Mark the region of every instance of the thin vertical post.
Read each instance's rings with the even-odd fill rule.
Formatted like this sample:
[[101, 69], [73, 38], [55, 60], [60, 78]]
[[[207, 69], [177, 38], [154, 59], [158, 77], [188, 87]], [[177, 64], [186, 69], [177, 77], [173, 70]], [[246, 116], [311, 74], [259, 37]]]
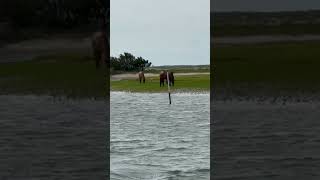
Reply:
[[169, 104], [171, 104], [171, 95], [170, 88], [169, 75], [167, 70], [167, 80], [168, 88], [169, 100]]

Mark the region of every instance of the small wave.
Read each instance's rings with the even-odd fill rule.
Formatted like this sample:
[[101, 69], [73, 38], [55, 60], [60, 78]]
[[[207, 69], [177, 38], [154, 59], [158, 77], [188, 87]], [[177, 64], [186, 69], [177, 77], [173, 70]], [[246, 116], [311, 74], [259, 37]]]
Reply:
[[132, 165], [138, 166], [151, 167], [166, 168], [167, 166], [159, 164], [155, 164], [147, 163], [143, 164], [145, 163], [135, 163]]
[[209, 179], [210, 169], [208, 168], [197, 168], [199, 169], [182, 170], [172, 170], [168, 171], [168, 173], [171, 177], [172, 178], [198, 178], [202, 177], [206, 179]]
[[225, 93], [227, 94], [221, 93], [215, 93], [213, 96], [213, 101], [234, 102], [234, 101], [239, 102], [244, 102], [242, 101], [260, 103], [281, 104], [302, 103], [312, 103], [320, 102], [320, 98], [319, 93], [303, 93], [295, 92], [297, 93], [286, 95], [287, 94], [282, 94], [266, 95], [262, 94], [242, 95], [231, 94]]
[[183, 174], [196, 173], [205, 173], [210, 172], [210, 168], [196, 168], [198, 169], [183, 170], [172, 170], [168, 172], [171, 174], [180, 174], [185, 173]]
[[161, 152], [164, 151], [175, 151], [188, 150], [188, 148], [184, 147], [163, 147], [165, 148], [161, 148], [152, 150], [153, 151]]
[[144, 142], [147, 140], [138, 139], [134, 139], [120, 140], [113, 140], [111, 139], [110, 143], [135, 143]]
[[[210, 95], [210, 91], [202, 90], [174, 90], [176, 91], [171, 91], [172, 96], [173, 95], [184, 96], [192, 96], [199, 95], [208, 96]], [[163, 92], [142, 92], [124, 91], [113, 91], [111, 92], [111, 96], [114, 95], [126, 95], [131, 94], [142, 95], [146, 94], [161, 95], [169, 93], [165, 91]]]
[[210, 95], [210, 91], [186, 91], [178, 90], [173, 93], [171, 93], [177, 96], [208, 96]]
[[111, 179], [116, 180], [132, 179], [138, 179], [140, 178], [135, 178], [131, 176], [127, 176], [121, 173], [112, 172], [110, 175], [111, 177]]

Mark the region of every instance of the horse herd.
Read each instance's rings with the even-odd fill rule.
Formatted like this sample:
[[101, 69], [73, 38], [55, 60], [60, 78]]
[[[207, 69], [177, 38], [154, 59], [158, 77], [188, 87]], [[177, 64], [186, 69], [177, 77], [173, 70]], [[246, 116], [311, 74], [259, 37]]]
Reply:
[[[97, 32], [93, 35], [92, 44], [93, 53], [96, 66], [97, 69], [102, 65], [108, 62], [106, 57], [108, 56], [107, 53], [107, 49], [109, 49], [110, 42], [109, 41], [109, 37], [107, 43], [105, 40], [105, 35], [104, 31], [100, 32]], [[167, 85], [169, 82], [169, 86], [174, 86], [174, 77], [173, 72], [169, 72], [169, 71], [164, 70], [160, 72], [160, 87], [165, 86], [164, 81], [165, 83], [165, 80]], [[141, 82], [145, 83], [145, 78], [143, 70], [138, 73], [140, 84], [143, 83]], [[168, 73], [168, 78], [167, 76]]]
[[[159, 79], [160, 77], [160, 87], [165, 86], [164, 83], [165, 81], [167, 85], [169, 82], [169, 86], [174, 86], [174, 77], [173, 72], [165, 71], [161, 71], [160, 74]], [[141, 70], [138, 74], [139, 80], [141, 85], [142, 82], [145, 83], [145, 78], [143, 70], [142, 72]], [[168, 78], [167, 76], [168, 73]]]

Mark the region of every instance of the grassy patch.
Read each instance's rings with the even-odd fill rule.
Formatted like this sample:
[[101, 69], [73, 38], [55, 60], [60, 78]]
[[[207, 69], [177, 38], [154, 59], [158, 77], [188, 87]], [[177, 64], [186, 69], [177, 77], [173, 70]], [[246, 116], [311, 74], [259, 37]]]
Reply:
[[101, 69], [99, 71], [95, 69], [94, 61], [89, 57], [82, 55], [66, 54], [66, 55], [39, 57], [31, 61], [12, 63], [2, 63], [0, 67], [0, 93], [3, 94], [11, 93], [18, 94], [38, 94], [61, 95], [72, 97], [104, 97], [106, 93], [105, 91], [107, 86], [106, 81], [106, 71]]
[[[164, 87], [160, 87], [159, 77], [151, 77], [146, 79], [146, 83], [144, 84], [140, 84], [138, 80], [129, 80], [111, 81], [111, 90], [118, 91], [144, 92], [167, 92], [167, 87], [166, 83]], [[210, 87], [210, 75], [195, 75], [191, 76], [187, 75], [189, 76], [175, 76], [175, 86], [171, 87], [172, 91], [209, 91]]]
[[211, 26], [211, 32], [212, 30], [214, 36], [242, 36], [263, 35], [298, 35], [311, 34], [315, 34], [319, 35], [320, 25], [318, 24], [286, 24], [269, 26], [261, 25], [227, 25], [221, 26], [218, 24], [213, 24], [215, 25]]
[[214, 82], [217, 87], [223, 87], [232, 84], [268, 84], [276, 88], [307, 89], [318, 87], [320, 86], [320, 50], [320, 42], [306, 42], [304, 43], [284, 43], [272, 44], [250, 45], [244, 45], [225, 47], [221, 47], [211, 48], [211, 52], [215, 56], [210, 60], [214, 61], [216, 68], [213, 73], [214, 78]]

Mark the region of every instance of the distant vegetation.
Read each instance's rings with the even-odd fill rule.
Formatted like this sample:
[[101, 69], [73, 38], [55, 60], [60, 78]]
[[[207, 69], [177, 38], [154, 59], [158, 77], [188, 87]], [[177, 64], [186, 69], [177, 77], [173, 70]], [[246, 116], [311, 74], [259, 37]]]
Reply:
[[132, 71], [139, 71], [143, 70], [148, 67], [150, 67], [152, 63], [145, 59], [141, 57], [136, 57], [130, 53], [124, 52], [124, 53], [119, 55], [119, 57], [111, 57], [110, 60], [110, 67], [115, 71], [127, 71], [125, 72]]
[[27, 0], [2, 0], [0, 3], [0, 45], [3, 43], [11, 42], [38, 37], [42, 37], [52, 33], [65, 32], [69, 30], [74, 33], [78, 32], [82, 33], [95, 31], [98, 27], [98, 19], [103, 16], [101, 15], [107, 11], [108, 1], [102, 0]]
[[211, 14], [211, 26], [212, 32], [214, 36], [227, 36], [250, 35], [264, 35], [283, 34], [287, 35], [310, 34], [320, 34], [320, 10], [313, 10], [311, 11], [283, 12], [215, 12]]
[[[167, 70], [171, 71], [175, 73], [205, 73], [210, 72], [210, 65], [171, 65], [169, 66], [153, 66], [145, 67], [144, 70], [145, 73], [153, 73], [157, 74], [161, 72], [159, 71]], [[111, 70], [111, 74], [131, 73], [135, 73], [141, 70], [129, 71], [117, 71], [112, 68]]]
[[101, 0], [37, 0], [28, 1], [22, 0], [12, 0], [8, 1], [0, 1], [0, 21], [7, 21], [11, 22], [14, 26], [25, 27], [38, 27], [42, 26], [56, 28], [67, 28], [90, 23], [90, 21], [94, 21], [96, 17], [101, 16], [102, 12], [106, 11], [107, 5], [107, 1]]
[[151, 73], [158, 73], [163, 70], [169, 70], [175, 73], [195, 73], [210, 72], [210, 65], [174, 65], [170, 66], [156, 66], [147, 68], [145, 71]]

